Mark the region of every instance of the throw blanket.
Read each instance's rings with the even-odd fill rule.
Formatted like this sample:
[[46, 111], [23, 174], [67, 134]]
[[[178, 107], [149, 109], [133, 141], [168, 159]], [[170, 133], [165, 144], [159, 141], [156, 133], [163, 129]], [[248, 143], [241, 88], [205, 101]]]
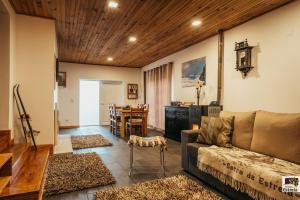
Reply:
[[286, 200], [293, 199], [300, 199], [300, 193], [281, 193], [282, 185], [282, 176], [300, 176], [300, 165], [295, 164], [268, 156], [234, 147], [232, 148], [226, 148], [214, 146], [209, 147], [200, 147], [198, 151], [198, 168], [203, 171], [215, 177], [225, 184], [229, 185], [237, 190], [247, 193], [250, 196], [255, 199], [266, 200], [282, 199]]

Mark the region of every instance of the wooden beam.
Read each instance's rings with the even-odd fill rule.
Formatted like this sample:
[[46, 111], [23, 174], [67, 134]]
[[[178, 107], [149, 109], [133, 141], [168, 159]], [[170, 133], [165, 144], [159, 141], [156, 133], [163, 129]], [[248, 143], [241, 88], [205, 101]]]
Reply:
[[218, 85], [217, 96], [217, 100], [221, 105], [222, 103], [222, 91], [223, 79], [224, 61], [224, 32], [223, 30], [219, 30], [218, 33]]
[[144, 100], [144, 104], [148, 103], [146, 101], [146, 91], [147, 93], [146, 86], [147, 88], [146, 83], [146, 72], [143, 72], [143, 84], [144, 92], [143, 90], [144, 96], [143, 95]]

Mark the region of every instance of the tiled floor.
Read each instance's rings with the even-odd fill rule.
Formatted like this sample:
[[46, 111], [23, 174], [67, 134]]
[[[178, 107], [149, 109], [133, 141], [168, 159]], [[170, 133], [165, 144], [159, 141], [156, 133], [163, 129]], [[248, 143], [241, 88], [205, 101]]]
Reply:
[[[115, 136], [110, 133], [107, 127], [99, 127], [96, 126], [92, 127], [87, 127], [75, 129], [62, 130], [60, 134], [63, 135], [74, 135], [95, 134], [100, 133], [112, 142], [114, 146], [76, 150], [75, 153], [88, 152], [94, 152], [98, 153], [108, 168], [116, 178], [117, 182], [116, 184], [108, 186], [95, 188], [69, 193], [49, 197], [45, 200], [89, 200], [94, 199], [93, 194], [96, 191], [108, 188], [126, 186], [132, 184], [155, 179], [162, 177], [160, 172], [159, 149], [155, 148], [134, 149], [134, 173], [132, 177], [128, 177], [129, 167], [129, 148], [126, 141]], [[168, 140], [168, 149], [165, 155], [166, 176], [170, 176], [180, 174], [187, 174], [181, 170], [180, 143], [172, 140]], [[149, 131], [149, 135], [156, 135], [160, 133], [153, 131]]]

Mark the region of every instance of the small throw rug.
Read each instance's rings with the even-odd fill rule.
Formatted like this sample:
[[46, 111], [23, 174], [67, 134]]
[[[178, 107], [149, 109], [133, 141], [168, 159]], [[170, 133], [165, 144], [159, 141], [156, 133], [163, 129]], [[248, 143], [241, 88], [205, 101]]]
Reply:
[[80, 190], [87, 188], [102, 186], [112, 184], [116, 182], [114, 178], [111, 173], [103, 163], [99, 156], [95, 153], [85, 153], [79, 154], [67, 153], [62, 154], [55, 154], [50, 157], [46, 180], [45, 183], [44, 191], [45, 196]]
[[77, 149], [90, 148], [108, 146], [112, 146], [112, 143], [110, 142], [105, 138], [101, 135], [100, 134], [97, 134], [93, 135], [88, 135], [72, 136], [71, 139], [73, 149]]
[[287, 200], [300, 199], [298, 193], [287, 193], [281, 192], [282, 188], [282, 176], [298, 176], [300, 173], [300, 165], [272, 157], [257, 153], [241, 149], [235, 147], [231, 148], [226, 148], [214, 146], [208, 147], [200, 147], [198, 151], [198, 165], [199, 169], [215, 177], [225, 184], [229, 185], [236, 189], [246, 193], [254, 199], [266, 200], [283, 199]]
[[221, 200], [222, 198], [185, 176], [180, 175], [171, 177], [160, 179], [155, 180], [141, 183], [126, 187], [119, 188], [115, 188], [101, 191], [95, 193], [96, 200], [158, 200]]

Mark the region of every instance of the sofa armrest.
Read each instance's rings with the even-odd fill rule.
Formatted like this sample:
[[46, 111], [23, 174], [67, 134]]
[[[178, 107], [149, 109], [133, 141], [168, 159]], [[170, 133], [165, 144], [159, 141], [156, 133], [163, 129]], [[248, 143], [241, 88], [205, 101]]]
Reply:
[[199, 130], [182, 130], [181, 133], [181, 161], [182, 167], [184, 170], [188, 170], [189, 166], [189, 161], [188, 157], [187, 144], [189, 143], [193, 143], [197, 141], [197, 137], [199, 133]]

